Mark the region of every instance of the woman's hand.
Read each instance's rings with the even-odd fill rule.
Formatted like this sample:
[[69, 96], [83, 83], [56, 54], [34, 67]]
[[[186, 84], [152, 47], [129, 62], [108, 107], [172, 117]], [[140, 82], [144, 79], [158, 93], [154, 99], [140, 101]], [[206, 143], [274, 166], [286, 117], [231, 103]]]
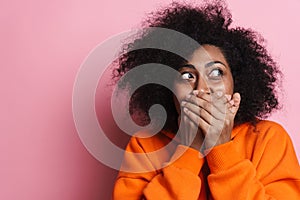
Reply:
[[205, 149], [209, 149], [215, 146], [228, 142], [231, 138], [231, 134], [234, 123], [234, 118], [238, 110], [240, 103], [241, 98], [239, 93], [232, 94], [232, 97], [221, 92], [217, 92], [209, 94], [203, 92], [197, 91], [193, 91], [193, 95], [188, 95], [186, 99], [181, 104], [184, 114], [189, 119], [185, 119], [190, 126], [193, 124], [195, 126], [199, 129], [195, 138], [196, 142], [194, 143], [198, 144], [203, 142], [203, 137], [205, 137], [204, 144], [205, 142]]
[[181, 144], [191, 147], [199, 151], [200, 150], [203, 143], [204, 138], [202, 133], [198, 126], [184, 113], [182, 113], [182, 117], [181, 119], [182, 121], [180, 123], [180, 116], [179, 119], [178, 124], [180, 124], [180, 129], [179, 131]]

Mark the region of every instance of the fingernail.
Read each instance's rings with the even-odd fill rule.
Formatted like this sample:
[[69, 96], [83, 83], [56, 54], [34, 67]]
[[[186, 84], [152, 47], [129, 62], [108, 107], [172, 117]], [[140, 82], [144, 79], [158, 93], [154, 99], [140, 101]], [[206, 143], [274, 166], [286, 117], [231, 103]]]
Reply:
[[206, 92], [202, 89], [200, 89], [200, 92], [202, 93]]
[[183, 111], [186, 113], [188, 113], [188, 109], [187, 108], [183, 108]]
[[223, 95], [223, 92], [219, 91], [217, 91], [216, 94], [219, 98], [220, 97]]
[[234, 101], [232, 100], [230, 100], [229, 103], [232, 107], [234, 105]]
[[225, 96], [229, 102], [231, 99], [231, 95], [225, 94]]
[[187, 102], [186, 101], [182, 101], [181, 104], [182, 106], [186, 105]]
[[189, 94], [185, 97], [188, 99], [192, 98], [191, 97], [191, 95]]
[[194, 90], [193, 93], [193, 94], [197, 96], [199, 93], [199, 91], [198, 90]]

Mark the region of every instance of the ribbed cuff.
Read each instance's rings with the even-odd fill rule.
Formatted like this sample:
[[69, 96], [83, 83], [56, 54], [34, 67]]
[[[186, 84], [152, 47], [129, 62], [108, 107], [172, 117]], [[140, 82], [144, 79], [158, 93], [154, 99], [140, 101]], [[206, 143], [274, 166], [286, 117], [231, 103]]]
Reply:
[[234, 141], [230, 141], [230, 142], [217, 146], [211, 149], [210, 150], [206, 157], [211, 173], [217, 173], [217, 172], [226, 170], [230, 168], [243, 160], [241, 154], [236, 147], [233, 142]]
[[198, 151], [194, 149], [187, 146], [182, 145], [178, 145], [175, 152], [171, 158], [168, 164], [169, 164], [178, 168], [182, 169], [186, 169], [197, 175], [198, 175], [203, 165], [204, 161], [203, 155]]

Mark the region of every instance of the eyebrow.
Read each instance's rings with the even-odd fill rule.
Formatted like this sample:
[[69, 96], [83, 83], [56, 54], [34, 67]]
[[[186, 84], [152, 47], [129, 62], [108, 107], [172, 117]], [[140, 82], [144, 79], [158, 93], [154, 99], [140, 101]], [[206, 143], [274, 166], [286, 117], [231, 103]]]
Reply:
[[215, 64], [220, 64], [226, 67], [226, 65], [220, 61], [212, 61], [210, 62], [206, 64], [205, 63], [205, 67], [209, 67]]
[[182, 65], [179, 69], [185, 67], [193, 69], [197, 69], [196, 68], [194, 65], [190, 64], [186, 64]]
[[[206, 64], [205, 63], [205, 68], [210, 67], [215, 64], [221, 64], [226, 67], [226, 65], [220, 61], [212, 61], [210, 62]], [[195, 69], [197, 68], [193, 65], [191, 64], [183, 64], [181, 68], [185, 67]]]

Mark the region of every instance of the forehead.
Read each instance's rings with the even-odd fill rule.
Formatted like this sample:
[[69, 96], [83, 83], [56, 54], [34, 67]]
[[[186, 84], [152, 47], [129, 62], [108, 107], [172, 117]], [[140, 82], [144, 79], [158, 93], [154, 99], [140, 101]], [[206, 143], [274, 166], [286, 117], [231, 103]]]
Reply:
[[208, 63], [214, 61], [219, 61], [224, 64], [225, 64], [226, 67], [230, 67], [229, 66], [220, 48], [217, 47], [212, 45], [202, 45], [200, 48], [196, 49], [190, 57], [188, 61], [188, 63], [193, 65], [197, 67], [199, 67], [203, 66]]

